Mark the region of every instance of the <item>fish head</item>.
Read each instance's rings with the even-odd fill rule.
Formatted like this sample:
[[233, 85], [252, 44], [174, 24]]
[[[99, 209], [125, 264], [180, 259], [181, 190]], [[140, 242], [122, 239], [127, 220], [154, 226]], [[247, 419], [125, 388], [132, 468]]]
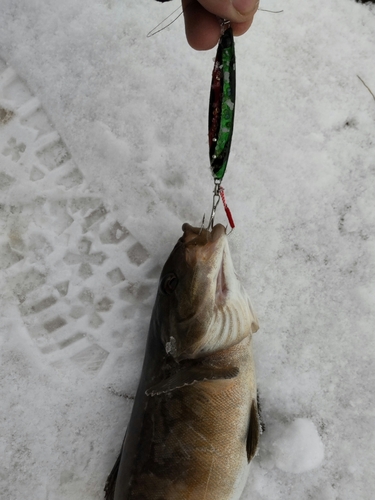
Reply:
[[182, 226], [183, 235], [178, 241], [162, 270], [154, 312], [158, 326], [158, 331], [167, 354], [173, 356], [177, 361], [187, 358], [196, 358], [234, 345], [258, 329], [258, 323], [248, 297], [235, 272], [229, 250], [225, 227], [219, 223], [211, 230], [193, 227], [187, 223]]

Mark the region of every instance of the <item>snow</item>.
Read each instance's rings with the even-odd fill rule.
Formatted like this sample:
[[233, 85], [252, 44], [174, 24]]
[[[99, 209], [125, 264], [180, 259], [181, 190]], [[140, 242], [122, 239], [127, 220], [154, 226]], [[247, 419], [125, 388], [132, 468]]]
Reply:
[[[0, 498], [6, 500], [100, 500], [105, 480], [119, 452], [139, 376], [145, 340], [160, 268], [181, 232], [182, 223], [200, 224], [203, 213], [209, 214], [213, 184], [208, 167], [207, 108], [214, 51], [198, 53], [190, 49], [185, 40], [182, 19], [150, 39], [145, 35], [178, 5], [145, 0], [134, 2], [115, 0], [2, 0], [0, 6], [0, 325]], [[235, 266], [255, 306], [261, 327], [253, 339], [265, 429], [242, 499], [371, 500], [375, 489], [374, 456], [374, 297], [375, 101], [357, 75], [375, 92], [375, 6], [350, 0], [310, 2], [263, 0], [262, 8], [283, 9], [283, 14], [258, 13], [250, 32], [236, 40], [237, 66], [237, 107], [231, 154], [224, 183], [226, 198], [237, 226], [229, 241]], [[221, 208], [216, 221], [226, 221]]]
[[273, 457], [276, 467], [283, 471], [298, 474], [312, 470], [320, 466], [324, 458], [324, 446], [316, 428], [314, 424], [311, 420], [304, 418], [297, 418], [292, 422], [284, 426], [280, 425], [273, 430], [278, 436], [273, 443]]

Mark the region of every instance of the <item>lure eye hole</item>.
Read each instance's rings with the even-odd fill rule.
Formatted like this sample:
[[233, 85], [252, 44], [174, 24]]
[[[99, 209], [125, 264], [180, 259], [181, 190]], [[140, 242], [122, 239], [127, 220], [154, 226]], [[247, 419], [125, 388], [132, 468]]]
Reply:
[[172, 294], [175, 290], [178, 284], [178, 279], [175, 273], [170, 273], [166, 275], [161, 279], [159, 290], [160, 289], [161, 293], [168, 295]]

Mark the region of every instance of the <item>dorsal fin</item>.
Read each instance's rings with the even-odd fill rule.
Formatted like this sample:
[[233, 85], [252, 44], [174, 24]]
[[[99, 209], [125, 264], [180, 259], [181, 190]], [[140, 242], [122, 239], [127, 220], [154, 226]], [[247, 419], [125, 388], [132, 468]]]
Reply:
[[255, 455], [258, 447], [259, 438], [260, 434], [260, 428], [261, 430], [260, 424], [257, 406], [255, 399], [253, 399], [251, 407], [247, 439], [246, 444], [247, 456], [249, 464]]
[[231, 366], [225, 368], [221, 368], [209, 366], [197, 366], [179, 370], [179, 371], [167, 379], [160, 382], [150, 387], [146, 391], [147, 396], [155, 396], [161, 394], [170, 392], [174, 390], [185, 386], [192, 385], [197, 382], [213, 380], [227, 380], [235, 378], [239, 372], [239, 368]]

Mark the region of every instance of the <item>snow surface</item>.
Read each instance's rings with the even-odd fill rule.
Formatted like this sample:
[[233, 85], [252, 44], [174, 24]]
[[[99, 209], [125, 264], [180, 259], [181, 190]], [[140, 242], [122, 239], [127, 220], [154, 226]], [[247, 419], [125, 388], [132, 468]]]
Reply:
[[[324, 458], [324, 446], [315, 426], [311, 420], [303, 418], [299, 418], [284, 426], [284, 430], [276, 427], [278, 435], [273, 444], [274, 448], [273, 453], [276, 466], [283, 471], [293, 473], [302, 473], [316, 468], [320, 466]], [[273, 431], [275, 435], [275, 429]]]
[[[212, 183], [208, 167], [207, 106], [214, 51], [197, 54], [185, 42], [182, 19], [152, 39], [145, 35], [178, 5], [144, 0], [0, 0], [0, 270], [1, 274], [0, 401], [0, 498], [6, 500], [100, 500], [105, 480], [118, 454], [137, 384], [159, 269], [181, 232], [182, 222], [197, 224], [210, 210]], [[259, 387], [266, 428], [243, 495], [243, 500], [371, 500], [375, 492], [374, 325], [375, 101], [357, 75], [375, 92], [375, 8], [349, 0], [312, 2], [263, 0], [262, 7], [285, 10], [280, 15], [259, 12], [249, 33], [237, 40], [237, 109], [232, 151], [224, 186], [237, 226], [230, 239], [234, 262], [258, 312], [261, 328], [254, 338]]]

